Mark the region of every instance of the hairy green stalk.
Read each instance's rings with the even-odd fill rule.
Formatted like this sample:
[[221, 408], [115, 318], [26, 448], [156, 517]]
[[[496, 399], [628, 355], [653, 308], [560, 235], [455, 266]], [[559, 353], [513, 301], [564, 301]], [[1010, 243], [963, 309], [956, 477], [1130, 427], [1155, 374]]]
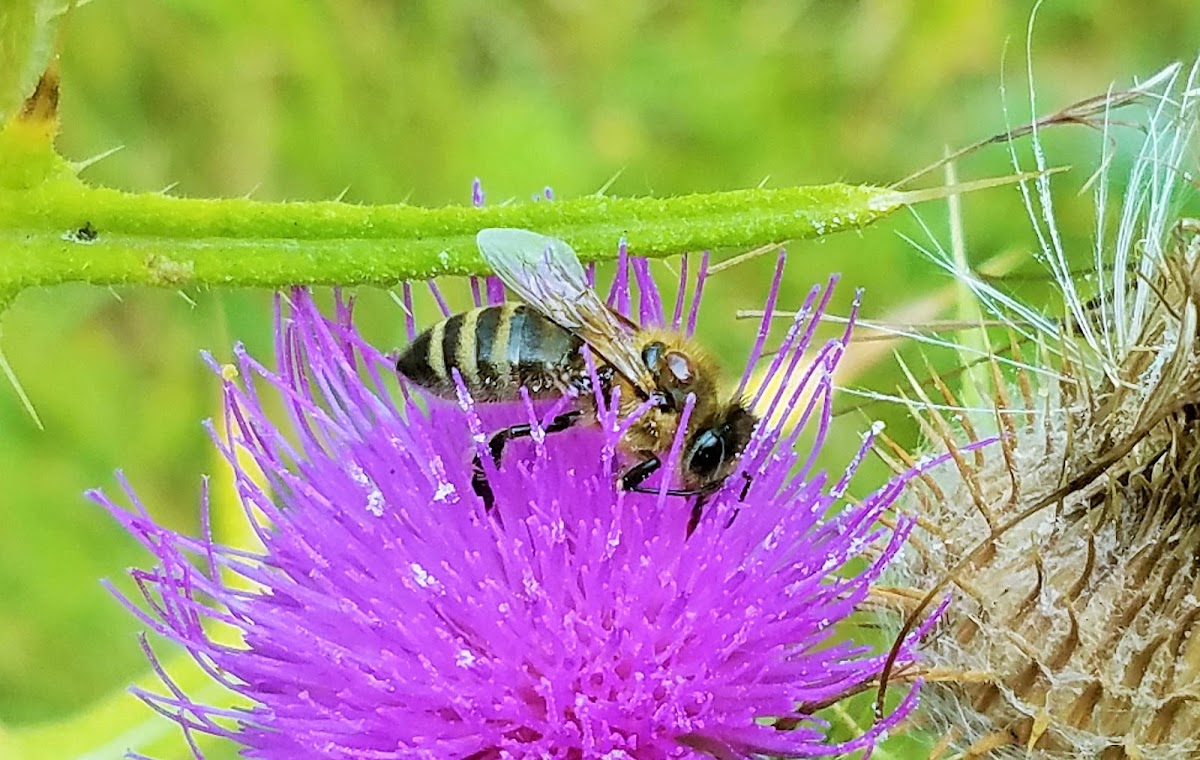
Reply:
[[270, 203], [245, 199], [190, 199], [90, 186], [78, 178], [79, 166], [63, 160], [52, 147], [57, 127], [58, 79], [53, 67], [44, 74], [32, 96], [0, 132], [0, 293], [16, 294], [24, 289], [78, 281], [98, 285], [141, 285], [174, 288], [193, 286], [389, 285], [444, 275], [480, 275], [488, 271], [475, 246], [475, 233], [486, 227], [520, 227], [563, 238], [588, 262], [616, 257], [618, 239], [625, 238], [631, 253], [652, 258], [705, 249], [756, 247], [866, 226], [900, 208], [924, 200], [1022, 179], [1018, 176], [914, 192], [844, 184], [776, 189], [753, 189], [662, 198], [617, 198], [598, 195], [559, 201], [510, 204], [480, 208], [455, 206], [430, 209], [406, 205], [363, 206], [334, 201]]
[[[240, 199], [179, 199], [156, 194], [132, 194], [88, 186], [71, 177], [25, 190], [0, 189], [0, 287], [14, 290], [73, 281], [159, 286], [220, 285], [281, 287], [295, 284], [390, 285], [402, 280], [487, 273], [473, 238], [484, 227], [522, 227], [564, 238], [588, 261], [615, 257], [617, 239], [625, 235], [631, 251], [644, 256], [664, 256], [690, 250], [766, 244], [866, 225], [898, 207], [897, 194], [875, 188], [840, 185], [772, 190], [750, 190], [662, 199], [589, 197], [561, 201], [478, 208], [455, 206], [429, 209], [403, 205], [361, 206], [335, 202], [266, 203]], [[890, 196], [891, 206], [879, 201]]]
[[0, 132], [0, 293], [76, 281], [100, 285], [141, 285], [175, 288], [199, 285], [283, 287], [304, 284], [388, 286], [406, 280], [488, 273], [474, 243], [475, 232], [486, 227], [521, 227], [567, 239], [586, 261], [615, 258], [618, 238], [625, 237], [633, 254], [661, 257], [701, 249], [753, 247], [863, 227], [926, 196], [874, 187], [839, 184], [778, 189], [754, 189], [666, 198], [615, 198], [598, 195], [551, 202], [534, 202], [478, 208], [457, 206], [430, 209], [406, 205], [363, 206], [332, 201], [271, 203], [244, 199], [184, 199], [157, 193], [130, 193], [89, 185], [79, 179], [77, 167], [55, 154], [57, 82], [48, 75], [20, 114]]

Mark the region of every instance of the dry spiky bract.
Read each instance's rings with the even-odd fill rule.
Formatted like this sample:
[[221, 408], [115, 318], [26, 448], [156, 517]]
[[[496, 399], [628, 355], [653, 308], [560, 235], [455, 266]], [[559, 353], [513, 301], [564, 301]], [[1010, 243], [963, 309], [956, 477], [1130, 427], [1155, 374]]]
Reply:
[[[1177, 216], [1193, 170], [1198, 97], [1197, 72], [1175, 67], [1158, 76], [1141, 154], [1132, 166], [1114, 235], [1105, 223], [1112, 141], [1107, 139], [1098, 184], [1094, 298], [1082, 298], [1069, 270], [1044, 181], [1026, 196], [1045, 260], [1062, 289], [1069, 316], [1053, 320], [1002, 295], [982, 282], [970, 282], [985, 307], [1011, 322], [1014, 340], [992, 358], [993, 414], [947, 414], [928, 402], [920, 413], [930, 436], [947, 445], [999, 435], [1001, 441], [955, 457], [959, 467], [912, 491], [910, 506], [922, 519], [906, 558], [904, 583], [923, 593], [950, 576], [945, 592], [955, 597], [925, 648], [929, 671], [951, 676], [925, 688], [926, 717], [947, 735], [944, 744], [964, 757], [1127, 758], [1200, 758], [1200, 335], [1200, 223]], [[952, 406], [959, 401], [940, 383]]]

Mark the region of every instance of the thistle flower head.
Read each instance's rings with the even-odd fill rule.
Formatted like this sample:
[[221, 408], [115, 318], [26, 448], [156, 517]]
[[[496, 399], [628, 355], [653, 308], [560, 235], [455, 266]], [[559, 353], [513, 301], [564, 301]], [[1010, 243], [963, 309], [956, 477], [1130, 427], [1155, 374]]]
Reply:
[[[931, 689], [932, 714], [968, 756], [1093, 758], [1200, 757], [1200, 426], [1196, 403], [1200, 390], [1200, 224], [1178, 217], [1182, 196], [1189, 188], [1200, 99], [1200, 64], [1189, 72], [1175, 65], [1132, 92], [1149, 105], [1141, 151], [1132, 163], [1115, 225], [1108, 217], [1113, 167], [1108, 111], [1104, 111], [1104, 152], [1096, 186], [1097, 227], [1091, 277], [1096, 297], [1083, 294], [1055, 218], [1047, 182], [1039, 181], [1025, 197], [1046, 265], [1062, 292], [1067, 318], [1055, 319], [975, 279], [965, 278], [986, 308], [1009, 323], [1012, 333], [1036, 344], [1035, 357], [992, 356], [994, 384], [994, 411], [962, 415], [969, 433], [1002, 432], [1001, 446], [957, 459], [957, 472], [944, 472], [919, 499], [926, 520], [900, 566], [913, 587], [928, 588], [949, 575], [960, 597], [939, 622], [943, 629], [925, 651], [930, 665], [960, 675]], [[953, 426], [930, 403], [927, 429], [940, 441], [953, 442]]]
[[[837, 746], [814, 711], [862, 688], [878, 675], [880, 654], [841, 638], [833, 630], [865, 601], [869, 586], [896, 554], [910, 526], [882, 530], [876, 520], [891, 505], [911, 473], [851, 506], [842, 502], [858, 458], [833, 482], [793, 449], [798, 431], [784, 435], [773, 423], [801, 401], [818, 449], [830, 425], [831, 371], [844, 347], [844, 336], [816, 349], [813, 363], [800, 367], [830, 293], [815, 288], [772, 361], [777, 373], [803, 373], [803, 383], [779, 383], [796, 395], [754, 399], [767, 413], [729, 483], [708, 502], [696, 531], [687, 537], [690, 500], [619, 491], [617, 443], [626, 420], [602, 403], [597, 426], [546, 435], [542, 427], [556, 409], [476, 404], [463, 389], [458, 404], [398, 397], [393, 361], [366, 342], [352, 326], [349, 304], [339, 302], [334, 318], [324, 317], [306, 291], [295, 291], [279, 305], [275, 370], [236, 347], [233, 366], [212, 365], [224, 381], [223, 433], [212, 437], [236, 475], [237, 492], [263, 544], [260, 551], [239, 550], [155, 525], [127, 485], [128, 511], [100, 492], [92, 494], [156, 557], [154, 569], [133, 572], [145, 599], [128, 605], [148, 628], [185, 649], [218, 681], [240, 696], [238, 708], [201, 704], [164, 677], [170, 693], [143, 697], [186, 730], [228, 737], [257, 758], [687, 758], [804, 757], [867, 749], [911, 709], [913, 694], [863, 735]], [[633, 274], [641, 323], [694, 326], [694, 312], [684, 321], [682, 294], [668, 322], [645, 260], [623, 258], [611, 301], [628, 314]], [[486, 512], [471, 487], [471, 461], [493, 429], [528, 421], [535, 435], [510, 445], [501, 468], [489, 472], [496, 505]], [[215, 638], [214, 622], [241, 635], [235, 646]], [[844, 573], [846, 563], [867, 553], [866, 570]], [[278, 423], [266, 411], [278, 399], [289, 417]], [[662, 486], [671, 481], [680, 441], [676, 439]], [[781, 256], [769, 299], [773, 304], [784, 262]], [[743, 470], [752, 480], [744, 500], [739, 500]], [[503, 298], [495, 283], [488, 282], [488, 299]], [[753, 357], [764, 351], [766, 318]]]

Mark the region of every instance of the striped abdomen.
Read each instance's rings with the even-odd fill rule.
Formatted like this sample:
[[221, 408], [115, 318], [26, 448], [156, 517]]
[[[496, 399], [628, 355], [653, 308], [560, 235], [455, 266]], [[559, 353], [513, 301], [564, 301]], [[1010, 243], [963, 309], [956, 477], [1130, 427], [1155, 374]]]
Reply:
[[518, 400], [523, 385], [534, 398], [558, 395], [587, 375], [580, 351], [582, 340], [550, 320], [535, 309], [519, 302], [477, 308], [455, 315], [434, 325], [416, 338], [399, 357], [396, 369], [410, 381], [439, 396], [454, 399], [456, 391], [452, 370], [457, 369], [466, 387], [477, 401]]

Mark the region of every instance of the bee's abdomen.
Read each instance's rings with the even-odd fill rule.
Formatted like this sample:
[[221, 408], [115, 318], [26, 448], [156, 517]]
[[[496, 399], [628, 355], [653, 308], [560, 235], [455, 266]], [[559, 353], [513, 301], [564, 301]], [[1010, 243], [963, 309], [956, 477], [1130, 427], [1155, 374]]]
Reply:
[[452, 316], [428, 329], [414, 340], [399, 358], [396, 369], [410, 381], [439, 396], [454, 399], [456, 392], [453, 370], [457, 370], [471, 395], [478, 401], [518, 400], [523, 385], [534, 398], [557, 395], [579, 376], [583, 363], [579, 350], [583, 341], [532, 308], [518, 302], [505, 304], [478, 308]]

